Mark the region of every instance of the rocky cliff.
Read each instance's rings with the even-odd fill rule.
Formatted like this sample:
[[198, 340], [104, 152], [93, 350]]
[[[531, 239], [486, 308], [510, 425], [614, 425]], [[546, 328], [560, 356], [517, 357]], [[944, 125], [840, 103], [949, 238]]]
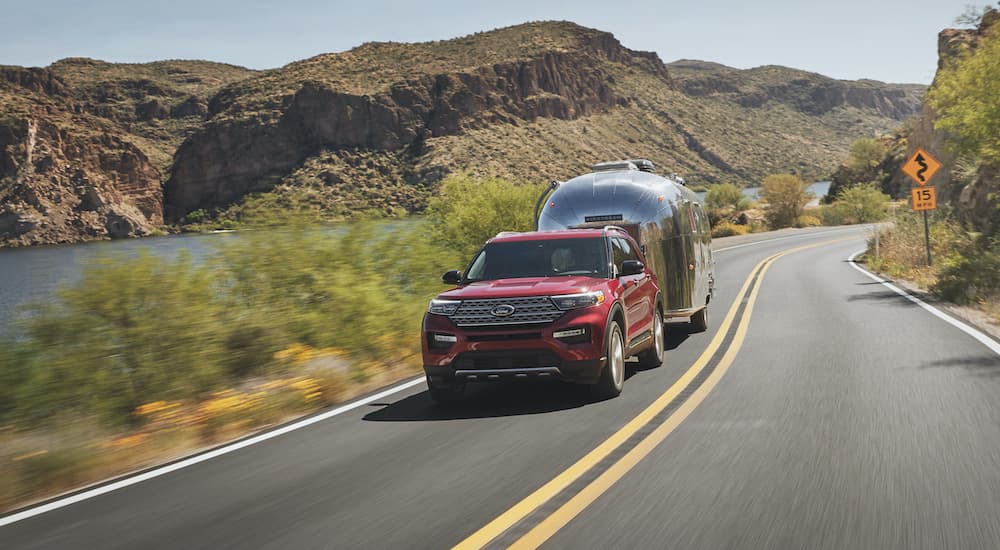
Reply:
[[47, 69], [4, 68], [0, 69], [0, 92], [4, 97], [4, 111], [0, 117], [0, 242], [11, 244], [29, 244], [78, 241], [97, 238], [139, 236], [162, 224], [161, 174], [150, 163], [147, 156], [112, 126], [84, 112], [68, 93], [63, 82]]
[[142, 236], [160, 230], [163, 224], [162, 183], [177, 146], [205, 119], [208, 96], [235, 77], [241, 79], [253, 71], [200, 62], [163, 62], [141, 65], [117, 65], [86, 59], [66, 59], [46, 68], [0, 67], [0, 245], [22, 245]]

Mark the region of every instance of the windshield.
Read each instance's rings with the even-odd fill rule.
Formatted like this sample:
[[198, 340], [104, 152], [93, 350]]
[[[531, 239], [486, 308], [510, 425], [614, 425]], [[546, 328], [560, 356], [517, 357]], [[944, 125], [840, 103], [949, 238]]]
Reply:
[[486, 245], [474, 259], [466, 275], [466, 281], [492, 280], [494, 279], [583, 275], [608, 278], [608, 262], [606, 242], [602, 237], [586, 238], [555, 239], [532, 241], [517, 241], [490, 243]]

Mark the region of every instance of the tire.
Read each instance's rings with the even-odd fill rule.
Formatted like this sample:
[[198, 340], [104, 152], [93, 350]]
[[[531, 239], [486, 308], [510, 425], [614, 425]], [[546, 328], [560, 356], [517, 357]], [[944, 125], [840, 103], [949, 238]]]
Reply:
[[464, 384], [442, 385], [436, 384], [432, 382], [429, 376], [426, 379], [429, 392], [432, 400], [439, 404], [452, 404], [461, 402], [464, 396]]
[[663, 361], [664, 345], [664, 328], [662, 315], [658, 309], [654, 314], [654, 325], [653, 329], [654, 333], [652, 346], [646, 350], [638, 354], [639, 366], [646, 368], [652, 368], [661, 365]]
[[690, 317], [689, 331], [693, 333], [705, 332], [708, 328], [708, 306], [706, 303], [706, 306]]
[[606, 345], [606, 353], [607, 361], [596, 384], [592, 388], [592, 392], [595, 397], [602, 399], [608, 399], [616, 397], [621, 393], [624, 381], [625, 361], [625, 351], [621, 328], [617, 321], [612, 321], [607, 330]]

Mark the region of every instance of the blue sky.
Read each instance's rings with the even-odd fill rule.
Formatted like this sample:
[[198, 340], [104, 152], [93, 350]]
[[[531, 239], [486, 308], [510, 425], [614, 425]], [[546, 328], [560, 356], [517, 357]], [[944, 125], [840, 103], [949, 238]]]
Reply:
[[140, 0], [98, 0], [77, 2], [42, 0], [0, 0], [0, 64], [43, 66], [63, 57], [82, 56], [117, 62], [142, 62], [163, 59], [208, 59], [260, 69], [276, 67], [321, 53], [343, 51], [367, 41], [422, 41], [449, 38], [533, 20], [568, 20], [614, 33], [627, 48], [656, 51], [666, 63], [681, 58], [709, 60], [741, 68], [770, 64], [784, 65], [845, 79], [870, 78], [893, 82], [930, 83], [936, 67], [937, 33], [964, 11], [969, 0], [841, 0], [833, 3], [804, 0], [768, 0], [643, 1], [620, 4], [583, 0], [571, 1], [511, 0], [481, 4], [468, 0], [389, 1], [295, 0], [268, 2], [256, 0], [179, 0], [148, 2]]

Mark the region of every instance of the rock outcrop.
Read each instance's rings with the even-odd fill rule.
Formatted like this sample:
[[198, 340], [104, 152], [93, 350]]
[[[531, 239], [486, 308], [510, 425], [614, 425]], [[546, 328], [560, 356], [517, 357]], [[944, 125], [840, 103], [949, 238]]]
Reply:
[[0, 247], [142, 236], [161, 230], [164, 223], [162, 201], [162, 171], [169, 164], [178, 144], [206, 117], [208, 96], [227, 82], [255, 73], [238, 67], [202, 62], [167, 61], [141, 65], [116, 65], [89, 59], [76, 58], [59, 61], [48, 68], [0, 67]]
[[3, 68], [3, 80], [11, 85], [0, 87], [0, 93], [12, 98], [0, 119], [0, 243], [24, 245], [140, 236], [163, 224], [160, 173], [151, 165], [146, 155], [112, 128], [85, 114], [79, 114], [79, 105], [68, 98], [64, 84], [49, 71], [42, 69]]

